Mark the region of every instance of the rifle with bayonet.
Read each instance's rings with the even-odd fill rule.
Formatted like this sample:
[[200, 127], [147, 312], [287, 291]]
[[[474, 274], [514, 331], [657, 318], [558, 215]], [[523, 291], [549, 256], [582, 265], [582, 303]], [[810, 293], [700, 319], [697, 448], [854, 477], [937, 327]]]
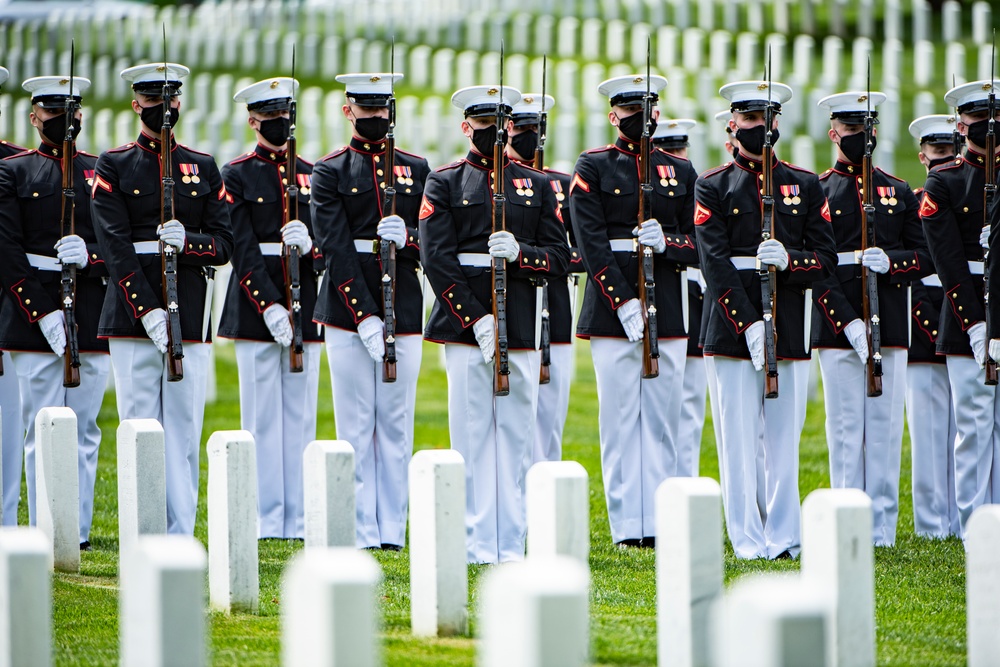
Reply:
[[[868, 398], [882, 396], [882, 365], [880, 315], [877, 273], [862, 265], [861, 270], [864, 287], [862, 296], [863, 316], [866, 325], [869, 356], [866, 364], [867, 394]], [[870, 59], [868, 65], [868, 75], [867, 110], [864, 122], [865, 150], [862, 162], [861, 223], [861, 244], [862, 252], [867, 248], [876, 247], [875, 210], [872, 194], [872, 179], [873, 175], [872, 156], [874, 125], [874, 119], [871, 109], [870, 74]]]
[[[653, 252], [650, 246], [641, 245], [640, 250], [638, 282], [639, 299], [644, 321], [642, 365], [642, 377], [646, 379], [658, 377], [658, 339], [657, 312], [655, 304], [655, 286]], [[652, 197], [653, 189], [650, 164], [651, 152], [652, 97], [650, 77], [651, 71], [651, 42], [647, 38], [647, 55], [646, 92], [642, 100], [643, 125], [638, 162], [640, 185], [638, 213], [638, 223], [639, 227], [652, 217]]]
[[[761, 288], [764, 330], [765, 364], [765, 398], [773, 399], [778, 397], [778, 375], [776, 351], [777, 341], [777, 334], [774, 322], [776, 311], [776, 266], [762, 266], [758, 270]], [[771, 58], [769, 49], [767, 80], [768, 96], [767, 105], [764, 110], [765, 138], [763, 149], [762, 180], [761, 200], [762, 204], [762, 216], [761, 239], [766, 241], [774, 237], [773, 152], [772, 129], [774, 118], [771, 96]]]
[[[510, 373], [506, 311], [506, 260], [500, 257], [491, 257], [493, 296], [492, 310], [497, 326], [495, 346], [494, 365], [494, 396], [505, 396], [510, 393], [509, 380]], [[495, 116], [497, 135], [493, 156], [494, 164], [492, 220], [492, 232], [506, 231], [506, 196], [504, 192], [504, 161], [506, 137], [504, 102], [503, 97], [503, 70], [504, 48], [501, 41], [500, 68], [500, 93]]]
[[[179, 308], [178, 271], [177, 250], [171, 245], [160, 240], [162, 279], [162, 295], [167, 315], [167, 361], [168, 381], [175, 382], [183, 379], [183, 355], [182, 337]], [[172, 174], [171, 118], [170, 113], [172, 99], [175, 93], [169, 82], [169, 67], [167, 62], [165, 24], [163, 30], [164, 62], [164, 83], [162, 91], [163, 118], [160, 136], [160, 151], [162, 175], [161, 182], [161, 226], [174, 218], [173, 188], [175, 183]]]
[[[75, 234], [74, 150], [73, 121], [79, 106], [74, 97], [75, 39], [71, 44], [69, 91], [65, 103], [65, 129], [61, 162], [62, 176], [62, 188], [60, 234], [64, 237]], [[66, 346], [63, 358], [63, 386], [69, 388], [80, 386], [80, 357], [76, 316], [76, 266], [72, 264], [61, 264], [61, 298], [66, 338]]]
[[[396, 381], [396, 368], [397, 360], [395, 342], [396, 322], [394, 304], [396, 285], [396, 247], [394, 243], [385, 239], [379, 239], [379, 255], [382, 272], [381, 290], [384, 320], [384, 337], [385, 351], [382, 370], [382, 381], [391, 383]], [[396, 215], [396, 198], [394, 166], [395, 154], [395, 135], [396, 107], [394, 93], [394, 38], [390, 55], [390, 95], [388, 100], [389, 122], [385, 142], [386, 151], [384, 172], [385, 184], [382, 205], [382, 215]]]
[[[541, 305], [540, 364], [539, 384], [548, 384], [551, 379], [551, 327], [549, 306], [548, 281], [543, 278], [540, 283], [542, 303]], [[546, 93], [546, 74], [547, 56], [543, 54], [542, 93], [541, 109], [538, 119], [538, 138], [534, 158], [534, 168], [540, 171], [544, 171], [544, 148], [547, 132]]]
[[[997, 192], [996, 171], [996, 138], [995, 129], [996, 99], [994, 83], [995, 53], [995, 30], [991, 58], [991, 74], [988, 98], [988, 120], [985, 150], [984, 214], [984, 225], [991, 225], [991, 213]], [[983, 253], [984, 273], [984, 302], [987, 308], [986, 325], [986, 342], [987, 348], [992, 337], [990, 318], [988, 314], [989, 306], [989, 280], [990, 276], [989, 263], [989, 247]], [[996, 362], [989, 354], [987, 349], [985, 366], [985, 385], [998, 385], [998, 367]]]
[[[303, 372], [303, 343], [300, 257], [300, 248], [282, 244], [284, 280], [292, 335], [292, 340], [289, 351], [290, 372], [295, 373]], [[291, 221], [298, 219], [297, 144], [295, 135], [296, 123], [295, 77], [295, 52], [293, 47], [292, 62], [292, 96], [289, 106], [289, 135], [287, 139], [286, 158], [285, 217], [283, 224], [287, 225]]]

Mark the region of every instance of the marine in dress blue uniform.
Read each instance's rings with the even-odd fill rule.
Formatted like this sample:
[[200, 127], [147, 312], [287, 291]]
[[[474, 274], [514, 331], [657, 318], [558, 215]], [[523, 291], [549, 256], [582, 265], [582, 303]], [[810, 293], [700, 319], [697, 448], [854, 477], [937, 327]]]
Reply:
[[[811, 315], [811, 301], [806, 290], [833, 271], [836, 255], [827, 202], [816, 174], [775, 159], [772, 166], [775, 201], [773, 238], [761, 243], [761, 160], [765, 138], [764, 111], [770, 101], [778, 113], [793, 91], [783, 84], [758, 81], [728, 83], [719, 93], [732, 104], [729, 125], [740, 148], [733, 161], [699, 176], [696, 188], [695, 222], [708, 311], [703, 336], [709, 384], [714, 384], [721, 424], [720, 465], [727, 530], [737, 558], [793, 558], [800, 551], [800, 512], [798, 486], [798, 445], [805, 414], [809, 359], [806, 317]], [[778, 398], [764, 400], [764, 330], [758, 264], [777, 267], [776, 313], [777, 352], [780, 390]], [[777, 112], [771, 139], [777, 140]], [[761, 482], [765, 509], [759, 506]], [[758, 471], [763, 456], [763, 480]]]
[[[678, 454], [677, 475], [696, 477], [699, 473], [699, 463], [700, 447], [705, 417], [707, 380], [700, 338], [702, 329], [701, 322], [704, 312], [704, 280], [697, 264], [687, 265], [684, 274], [687, 284], [685, 319], [688, 337], [677, 450]], [[688, 160], [688, 149], [690, 145], [690, 131], [698, 123], [690, 119], [667, 119], [659, 122], [651, 141], [657, 149]]]
[[[355, 451], [356, 525], [358, 548], [400, 549], [405, 541], [408, 494], [408, 464], [412, 454], [416, 387], [422, 355], [422, 292], [418, 277], [420, 244], [417, 217], [429, 166], [424, 158], [396, 148], [392, 174], [386, 174], [386, 138], [389, 122], [389, 99], [401, 73], [343, 74], [336, 79], [345, 85], [346, 100], [341, 110], [355, 129], [350, 144], [320, 160], [315, 166], [311, 199], [313, 223], [327, 270], [319, 296], [314, 320], [325, 325], [326, 346], [330, 367], [337, 437], [350, 442]], [[395, 301], [397, 381], [384, 383], [381, 375], [385, 351], [384, 313], [381, 288], [383, 272], [377, 247], [378, 239], [386, 239], [396, 245], [396, 282]], [[387, 176], [396, 189], [395, 212], [382, 209]]]
[[[204, 269], [228, 263], [233, 247], [226, 190], [213, 157], [180, 144], [171, 136], [175, 219], [161, 224], [161, 199], [160, 131], [163, 113], [162, 95], [165, 82], [177, 93], [189, 70], [183, 65], [156, 63], [124, 69], [121, 77], [132, 84], [135, 95], [131, 107], [141, 119], [141, 132], [135, 141], [104, 152], [98, 159], [93, 190], [92, 211], [98, 243], [108, 269], [109, 281], [97, 334], [109, 339], [120, 419], [152, 418], [161, 422], [165, 435], [167, 524], [169, 533], [193, 534], [198, 498], [199, 458], [208, 367], [211, 360], [203, 315], [208, 283]], [[177, 249], [179, 306], [183, 344], [183, 380], [168, 383], [166, 358], [167, 326], [162, 293], [160, 241]], [[172, 128], [180, 115], [180, 99], [174, 96], [171, 103]]]
[[[56, 406], [72, 408], [78, 418], [79, 537], [82, 548], [88, 548], [94, 498], [94, 489], [101, 432], [97, 422], [110, 367], [106, 341], [97, 338], [97, 327], [106, 288], [106, 268], [97, 244], [89, 206], [90, 187], [94, 180], [96, 156], [74, 150], [73, 169], [75, 231], [62, 230], [62, 160], [67, 121], [74, 125], [73, 137], [78, 133], [83, 114], [79, 109], [70, 121], [66, 115], [66, 100], [71, 94], [79, 104], [91, 81], [75, 76], [71, 92], [69, 76], [42, 76], [24, 81], [23, 88], [32, 94], [31, 124], [38, 129], [41, 140], [39, 147], [0, 162], [0, 280], [7, 286], [8, 298], [0, 302], [0, 347], [12, 353], [11, 375], [16, 367], [21, 387], [22, 413], [20, 420], [29, 428], [18, 440], [23, 443], [30, 524], [35, 525], [35, 419], [40, 408]], [[72, 388], [63, 387], [63, 356], [66, 350], [66, 335], [61, 292], [61, 270], [64, 263], [76, 266], [76, 302], [75, 311], [80, 358], [80, 386]], [[20, 489], [21, 460], [4, 460], [4, 488]]]
[[[239, 372], [241, 428], [253, 434], [256, 447], [258, 483], [258, 534], [260, 538], [304, 538], [303, 456], [306, 445], [316, 437], [316, 414], [322, 336], [311, 322], [316, 300], [317, 286], [310, 221], [311, 163], [299, 157], [295, 166], [299, 218], [286, 221], [286, 188], [288, 184], [288, 161], [289, 111], [299, 83], [285, 76], [252, 83], [235, 94], [234, 101], [247, 105], [248, 122], [259, 140], [252, 150], [227, 163], [221, 171], [226, 187], [234, 244], [231, 262], [233, 267], [218, 335], [234, 339]], [[300, 273], [303, 352], [302, 372], [291, 372], [289, 357], [292, 335], [283, 266], [282, 243], [300, 254]]]
[[[911, 444], [912, 491], [915, 534], [926, 537], [941, 538], [961, 534], [955, 484], [954, 444], [956, 436], [955, 413], [945, 356], [937, 354], [935, 347], [944, 295], [939, 275], [932, 273], [911, 284], [910, 346], [908, 352], [906, 382], [906, 415]], [[909, 126], [909, 131], [919, 143], [918, 159], [928, 169], [955, 161], [956, 116], [939, 114], [916, 118]], [[920, 200], [923, 188], [916, 188], [913, 194]]]
[[[501, 95], [500, 86], [474, 86], [456, 91], [451, 103], [465, 113], [461, 128], [471, 142], [467, 156], [435, 171], [428, 177], [419, 216], [423, 266], [436, 299], [425, 330], [425, 339], [444, 344], [449, 396], [449, 429], [452, 448], [460, 452], [466, 461], [467, 517], [467, 560], [478, 564], [523, 560], [526, 534], [525, 503], [525, 478], [534, 447], [540, 359], [536, 346], [536, 279], [567, 275], [570, 254], [555, 192], [546, 174], [504, 157], [506, 231], [492, 232], [493, 149], [497, 138], [496, 114]], [[507, 267], [506, 314], [509, 351], [509, 396], [494, 396], [493, 387], [496, 323], [492, 311], [491, 258], [504, 258]], [[521, 98], [519, 91], [505, 86], [502, 91], [504, 117]]]
[[[24, 433], [21, 421], [21, 404], [18, 378], [11, 356], [0, 353], [5, 367], [4, 372], [0, 377], [0, 413], [2, 445], [2, 525], [17, 525], [17, 510], [20, 494], [21, 465]], [[0, 139], [0, 160], [23, 152], [28, 149]], [[7, 291], [0, 277], [0, 313], [3, 309]], [[0, 87], [9, 79], [9, 70], [0, 66]]]
[[[933, 272], [917, 210], [919, 205], [908, 184], [878, 168], [872, 170], [871, 194], [875, 211], [870, 219], [877, 245], [860, 250], [866, 242], [861, 231], [862, 200], [861, 179], [866, 140], [864, 124], [868, 108], [877, 122], [877, 108], [887, 97], [881, 92], [844, 92], [825, 97], [817, 104], [831, 115], [829, 137], [836, 147], [836, 164], [819, 177], [829, 204], [839, 263], [832, 275], [814, 285], [815, 308], [813, 313], [812, 344], [818, 351], [823, 383], [832, 488], [856, 488], [865, 491], [872, 500], [874, 545], [891, 546], [895, 543], [909, 330], [909, 284]], [[881, 329], [882, 395], [867, 397], [866, 367], [870, 356], [862, 301], [866, 287], [862, 275], [862, 266], [877, 274], [879, 315]]]
[[[573, 239], [569, 206], [566, 199], [571, 181], [570, 174], [545, 168], [545, 172], [553, 189], [563, 225], [567, 232], [570, 246], [570, 272], [563, 276], [553, 276], [539, 280], [539, 286], [544, 282], [548, 295], [548, 305], [550, 328], [550, 382], [539, 385], [533, 462], [562, 460], [562, 438], [568, 410], [571, 381], [574, 375], [574, 349], [572, 345], [572, 327], [578, 280], [577, 272], [583, 270], [582, 259]], [[530, 167], [534, 166], [535, 150], [539, 141], [540, 115], [543, 109], [543, 96], [539, 93], [524, 93], [520, 101], [512, 107], [512, 114], [507, 126], [509, 138], [506, 151], [509, 158]], [[555, 99], [547, 94], [544, 98], [544, 109], [547, 114], [555, 105]]]
[[[597, 91], [610, 99], [609, 119], [619, 134], [614, 144], [584, 152], [577, 161], [570, 194], [573, 226], [588, 275], [577, 334], [590, 340], [597, 381], [603, 478], [613, 542], [628, 546], [655, 544], [654, 491], [665, 479], [678, 475], [678, 440], [688, 339], [683, 317], [688, 287], [682, 280], [684, 267], [698, 261], [693, 227], [695, 170], [687, 160], [652, 148], [649, 156], [653, 187], [651, 219], [637, 227], [640, 184], [638, 161], [643, 124], [642, 99], [648, 89], [645, 75], [630, 75], [606, 80]], [[653, 247], [655, 290], [659, 345], [659, 377], [642, 379], [642, 337], [644, 326], [638, 294], [639, 245]], [[663, 77], [653, 76], [648, 84], [655, 95], [668, 83]]]
[[955, 466], [956, 496], [963, 535], [967, 521], [976, 507], [1000, 499], [1000, 475], [996, 474], [995, 466], [1000, 460], [1000, 405], [996, 386], [985, 385], [984, 366], [987, 352], [983, 271], [983, 249], [979, 239], [985, 222], [983, 188], [985, 181], [985, 137], [988, 123], [987, 100], [990, 89], [1000, 82], [978, 81], [953, 88], [944, 96], [947, 105], [958, 109], [957, 129], [967, 138], [967, 149], [963, 156], [931, 170], [925, 183], [919, 210], [931, 255], [945, 294], [939, 321], [936, 348], [946, 359], [958, 434], [955, 443]]

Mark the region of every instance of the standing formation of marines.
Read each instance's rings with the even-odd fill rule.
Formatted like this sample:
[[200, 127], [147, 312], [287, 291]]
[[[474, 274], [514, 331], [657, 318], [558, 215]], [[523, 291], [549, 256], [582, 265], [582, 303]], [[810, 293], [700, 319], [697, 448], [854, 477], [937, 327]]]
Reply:
[[[974, 507], [1000, 499], [1000, 401], [983, 368], [1000, 358], [1000, 299], [986, 299], [1000, 278], [990, 246], [997, 209], [983, 191], [996, 176], [995, 81], [965, 83], [944, 96], [956, 114], [920, 117], [909, 126], [929, 174], [922, 190], [871, 166], [881, 92], [843, 92], [822, 99], [836, 162], [820, 176], [776, 158], [780, 111], [794, 91], [778, 81], [742, 81], [724, 85], [727, 164], [700, 173], [686, 158], [693, 121], [659, 117], [667, 79], [639, 74], [609, 78], [595, 92], [608, 98], [614, 143], [583, 152], [570, 175], [544, 168], [545, 118], [557, 100], [500, 84], [465, 87], [452, 96], [469, 149], [463, 158], [432, 171], [426, 159], [394, 147], [396, 73], [341, 74], [352, 141], [312, 165], [295, 152], [295, 79], [269, 78], [236, 91], [257, 143], [220, 170], [213, 157], [176, 143], [184, 65], [155, 62], [125, 69], [140, 130], [136, 140], [95, 157], [75, 149], [87, 78], [49, 75], [24, 81], [40, 143], [31, 151], [0, 141], [0, 299], [0, 407], [3, 411], [3, 524], [16, 523], [23, 454], [30, 520], [34, 522], [34, 422], [41, 407], [69, 406], [79, 415], [80, 548], [89, 548], [103, 389], [113, 366], [119, 419], [152, 418], [165, 428], [168, 531], [193, 533], [211, 334], [210, 317], [215, 267], [233, 265], [217, 335], [235, 340], [242, 424], [257, 444], [259, 537], [301, 540], [304, 532], [302, 454], [315, 435], [321, 342], [329, 360], [337, 434], [355, 448], [357, 547], [398, 551], [406, 544], [407, 467], [414, 447], [415, 398], [424, 340], [444, 345], [451, 444], [466, 460], [468, 561], [494, 563], [524, 558], [525, 475], [532, 462], [559, 460], [575, 362], [572, 334], [588, 340], [596, 375], [602, 472], [612, 541], [623, 548], [655, 546], [654, 492], [668, 477], [697, 475], [706, 391], [711, 396], [728, 535], [738, 558], [795, 558], [800, 550], [798, 458], [813, 348], [823, 376], [831, 486], [863, 489], [873, 500], [875, 545], [895, 544], [904, 404], [913, 444], [913, 501], [916, 533], [932, 537], [960, 536]], [[422, 293], [430, 289], [435, 303], [425, 324]], [[578, 321], [576, 303], [581, 272], [586, 275]]]

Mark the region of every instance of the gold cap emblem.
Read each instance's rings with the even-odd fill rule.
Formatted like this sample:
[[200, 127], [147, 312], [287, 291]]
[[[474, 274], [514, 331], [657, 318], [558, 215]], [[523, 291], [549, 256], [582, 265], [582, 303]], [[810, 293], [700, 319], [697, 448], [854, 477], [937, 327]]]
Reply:
[[982, 90], [987, 91], [991, 90], [992, 86], [992, 82], [987, 82], [983, 84], [982, 85]]
[[860, 95], [857, 100], [859, 103], [864, 102], [868, 99], [868, 96], [866, 95]]
[[370, 77], [370, 82], [374, 83], [380, 81], [381, 77], [377, 75]]
[[60, 85], [65, 85], [69, 83], [69, 79], [68, 79], [65, 78], [60, 80]]
[[527, 104], [531, 104], [535, 101], [533, 97], [525, 97], [521, 100]]
[[158, 65], [155, 71], [162, 72], [166, 70], [166, 66], [164, 65]]
[[763, 91], [761, 90], [765, 90], [768, 88], [768, 84], [766, 82], [762, 82], [757, 85], [757, 89]]
[[489, 88], [487, 92], [488, 95], [491, 96], [497, 95], [499, 91], [497, 88]]
[[638, 84], [643, 82], [643, 78], [641, 77], [636, 77], [632, 80], [634, 84]]
[[280, 84], [281, 83], [277, 80], [273, 80], [270, 84], [270, 88], [273, 89], [277, 88]]

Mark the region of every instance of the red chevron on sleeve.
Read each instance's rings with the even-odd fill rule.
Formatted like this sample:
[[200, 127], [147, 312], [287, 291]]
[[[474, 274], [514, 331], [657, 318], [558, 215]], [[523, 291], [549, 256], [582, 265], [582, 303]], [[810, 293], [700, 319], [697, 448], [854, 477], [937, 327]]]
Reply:
[[711, 211], [699, 202], [696, 202], [696, 206], [694, 214], [694, 223], [697, 227], [701, 225], [711, 218]]
[[434, 213], [435, 209], [434, 207], [425, 196], [422, 199], [421, 205], [419, 210], [418, 219], [422, 220], [428, 218]]
[[938, 210], [938, 206], [931, 198], [926, 190], [925, 190], [923, 194], [919, 211], [919, 216], [924, 217], [928, 217], [934, 215]]
[[584, 192], [590, 192], [590, 188], [589, 184], [580, 177], [578, 173], [575, 173], [572, 180], [570, 187], [570, 195], [573, 191], [578, 185]]
[[108, 192], [112, 192], [112, 187], [110, 183], [109, 183], [98, 174], [94, 180], [92, 191], [92, 196], [96, 193], [96, 189], [100, 187]]

